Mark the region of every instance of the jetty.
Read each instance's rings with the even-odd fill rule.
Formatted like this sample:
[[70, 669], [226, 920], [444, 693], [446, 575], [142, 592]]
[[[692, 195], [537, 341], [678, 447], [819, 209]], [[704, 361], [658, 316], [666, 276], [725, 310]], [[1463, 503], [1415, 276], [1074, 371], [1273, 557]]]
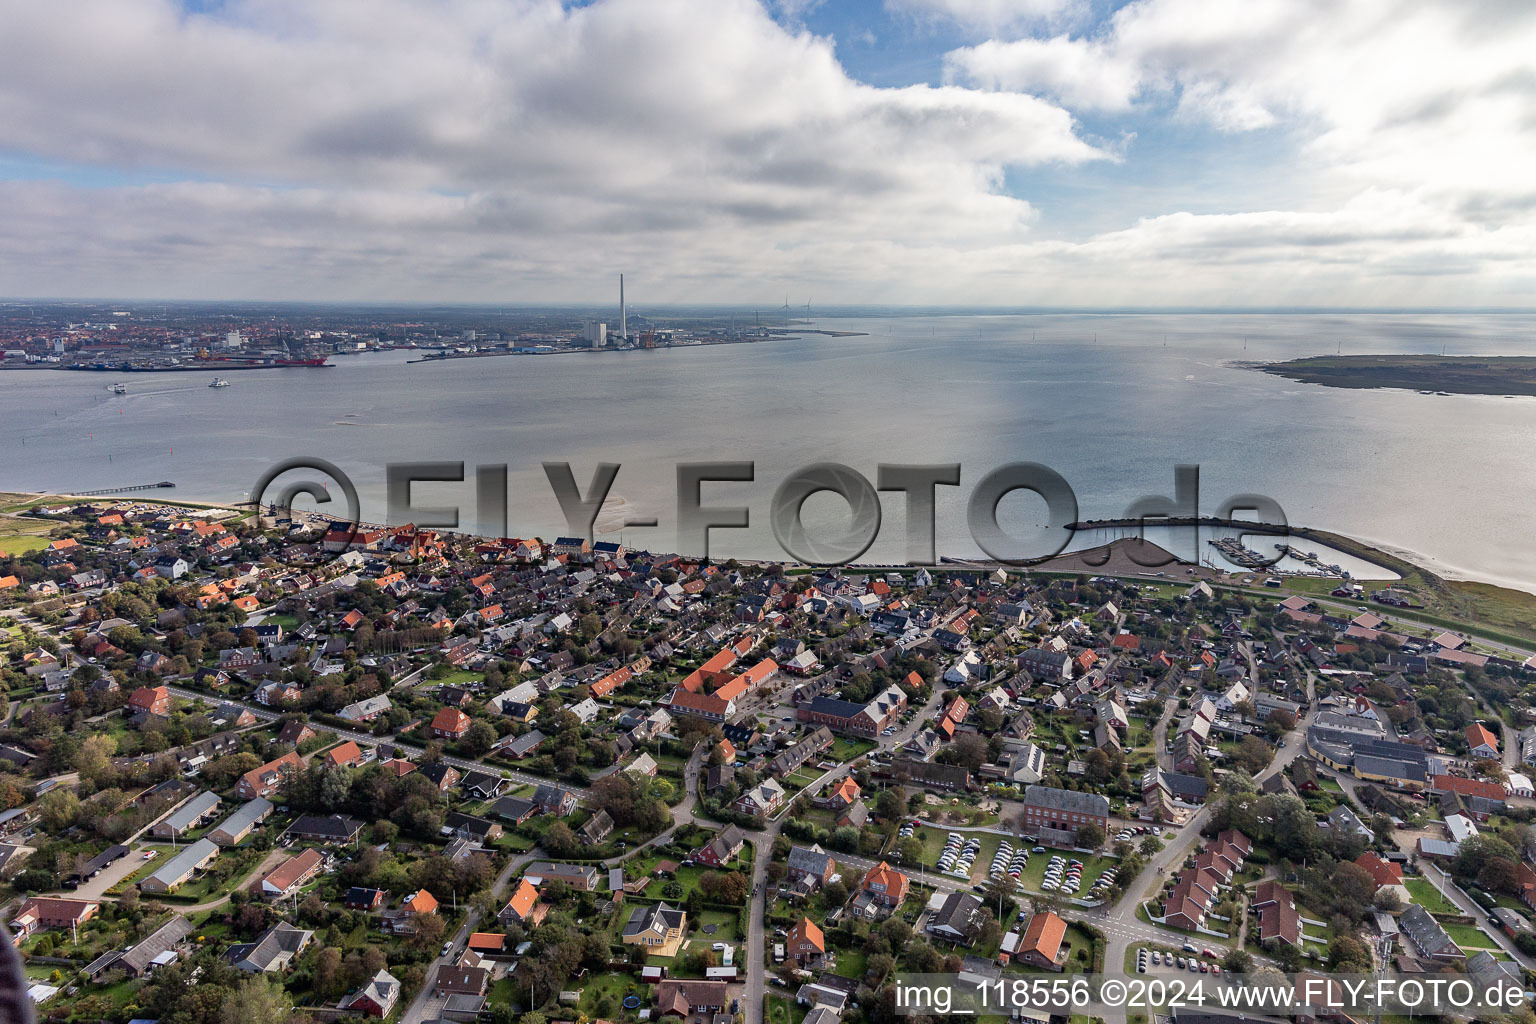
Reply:
[[69, 491], [67, 493], [79, 497], [113, 496], [117, 494], [146, 491], [150, 490], [174, 488], [175, 484], [169, 481], [161, 481], [161, 482], [105, 489]]

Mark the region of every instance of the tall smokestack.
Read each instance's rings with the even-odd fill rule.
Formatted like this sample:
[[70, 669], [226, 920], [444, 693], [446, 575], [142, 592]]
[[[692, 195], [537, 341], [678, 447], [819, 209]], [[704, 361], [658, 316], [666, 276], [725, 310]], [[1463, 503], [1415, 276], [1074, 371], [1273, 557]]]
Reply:
[[620, 334], [621, 344], [627, 342], [627, 318], [624, 290], [624, 276], [621, 272], [620, 279], [620, 297], [621, 305]]

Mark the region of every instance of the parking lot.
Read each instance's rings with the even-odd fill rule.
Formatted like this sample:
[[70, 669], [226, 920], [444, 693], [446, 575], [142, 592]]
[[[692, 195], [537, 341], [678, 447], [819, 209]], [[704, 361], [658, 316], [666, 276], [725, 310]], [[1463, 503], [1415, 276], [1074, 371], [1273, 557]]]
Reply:
[[1178, 952], [1166, 947], [1151, 948], [1141, 947], [1135, 951], [1135, 972], [1139, 974], [1192, 975], [1225, 981], [1227, 977], [1220, 965], [1220, 961], [1225, 952], [1224, 947], [1205, 946], [1194, 943], [1186, 943]]
[[1106, 887], [1115, 876], [1104, 877], [1116, 867], [1115, 859], [1043, 846], [1024, 838], [1000, 836], [994, 833], [959, 831], [907, 822], [898, 833], [900, 840], [915, 835], [924, 845], [924, 863], [932, 870], [957, 881], [984, 884], [995, 874], [1014, 877], [1022, 890], [1032, 892], [1053, 892], [1069, 898], [1090, 899], [1098, 895], [1094, 887], [1102, 878]]

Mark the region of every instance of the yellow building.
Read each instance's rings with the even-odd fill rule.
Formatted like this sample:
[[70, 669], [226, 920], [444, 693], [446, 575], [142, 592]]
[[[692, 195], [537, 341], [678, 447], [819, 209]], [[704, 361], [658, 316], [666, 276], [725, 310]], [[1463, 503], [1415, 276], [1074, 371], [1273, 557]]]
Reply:
[[644, 946], [652, 955], [667, 957], [675, 956], [686, 935], [687, 920], [685, 911], [662, 904], [638, 906], [633, 909], [621, 936], [624, 943]]

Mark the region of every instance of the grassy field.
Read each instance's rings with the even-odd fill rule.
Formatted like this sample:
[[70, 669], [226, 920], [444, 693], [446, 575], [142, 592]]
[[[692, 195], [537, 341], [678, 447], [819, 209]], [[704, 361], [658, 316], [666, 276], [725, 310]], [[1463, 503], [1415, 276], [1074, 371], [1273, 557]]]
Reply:
[[801, 1024], [807, 1012], [807, 1008], [799, 1005], [791, 996], [767, 995], [765, 999], [765, 1016], [766, 1024]]
[[47, 536], [13, 534], [0, 536], [0, 554], [13, 555], [25, 554], [45, 547], [49, 542]]
[[1428, 879], [1420, 877], [1405, 878], [1404, 884], [1413, 899], [1413, 901], [1432, 913], [1458, 913], [1457, 908], [1438, 891]]
[[840, 762], [847, 762], [865, 754], [876, 747], [875, 741], [860, 739], [849, 739], [845, 737], [838, 737], [829, 751], [828, 756], [833, 760]]
[[[609, 1019], [620, 1011], [622, 999], [632, 992], [641, 995], [641, 987], [633, 976], [616, 972], [606, 972], [591, 975], [585, 980], [578, 1009], [581, 1014], [592, 1019], [605, 1017]], [[498, 983], [498, 989], [504, 983]], [[508, 998], [514, 997], [508, 992]]]
[[836, 954], [836, 966], [833, 973], [838, 976], [853, 979], [861, 979], [868, 970], [867, 961], [867, 954], [862, 950], [839, 950]]
[[1464, 950], [1499, 949], [1498, 943], [1484, 931], [1474, 925], [1441, 922], [1442, 926], [1454, 942]]
[[433, 679], [429, 682], [438, 685], [465, 685], [469, 683], [482, 681], [483, 677], [480, 673], [464, 670], [456, 670], [449, 673], [440, 679]]
[[[724, 942], [735, 945], [743, 940], [738, 925], [738, 915], [726, 911], [714, 910], [703, 910], [699, 916], [700, 928], [694, 937], [695, 942], [702, 941], [707, 943]], [[711, 925], [715, 926], [713, 932], [706, 932], [706, 928]]]

